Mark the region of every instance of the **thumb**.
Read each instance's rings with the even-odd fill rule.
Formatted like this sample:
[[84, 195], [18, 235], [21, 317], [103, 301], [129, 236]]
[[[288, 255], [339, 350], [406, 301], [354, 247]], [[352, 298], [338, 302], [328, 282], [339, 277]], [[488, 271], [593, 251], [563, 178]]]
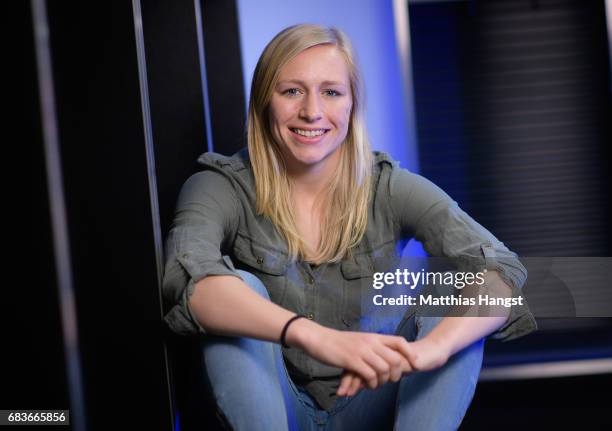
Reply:
[[418, 357], [418, 354], [416, 350], [413, 346], [413, 343], [406, 341], [406, 339], [402, 337], [398, 337], [394, 342], [393, 348], [401, 354], [404, 360], [402, 362], [402, 373], [408, 373], [414, 371], [416, 362]]

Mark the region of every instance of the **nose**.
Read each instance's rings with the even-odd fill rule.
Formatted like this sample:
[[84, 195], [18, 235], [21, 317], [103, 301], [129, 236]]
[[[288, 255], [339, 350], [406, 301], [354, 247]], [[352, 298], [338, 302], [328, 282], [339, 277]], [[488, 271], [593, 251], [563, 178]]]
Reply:
[[322, 118], [322, 113], [321, 102], [318, 94], [314, 93], [310, 93], [304, 100], [303, 104], [300, 111], [300, 117], [308, 122], [314, 122]]

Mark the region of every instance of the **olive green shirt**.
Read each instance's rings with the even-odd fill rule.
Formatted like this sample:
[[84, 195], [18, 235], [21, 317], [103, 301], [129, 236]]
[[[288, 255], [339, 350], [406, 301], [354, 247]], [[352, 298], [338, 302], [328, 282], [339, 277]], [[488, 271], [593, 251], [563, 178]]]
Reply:
[[[164, 298], [171, 306], [164, 319], [173, 332], [183, 335], [206, 333], [190, 312], [188, 301], [196, 282], [209, 275], [230, 275], [240, 277], [235, 269], [243, 269], [256, 275], [266, 287], [273, 302], [296, 313], [304, 314], [322, 325], [341, 330], [359, 330], [362, 310], [361, 301], [363, 280], [371, 282], [374, 271], [386, 270], [379, 267], [380, 257], [397, 256], [396, 245], [402, 239], [417, 238], [431, 256], [446, 256], [460, 269], [478, 271], [488, 268], [496, 270], [517, 296], [527, 277], [525, 268], [508, 248], [469, 216], [444, 192], [427, 179], [402, 168], [384, 153], [374, 152], [371, 201], [369, 205], [368, 224], [363, 239], [350, 256], [342, 261], [314, 267], [303, 261], [292, 261], [288, 258], [286, 242], [270, 220], [256, 212], [254, 179], [246, 149], [230, 157], [205, 152], [198, 160], [203, 169], [187, 180], [180, 192], [173, 225], [166, 242], [166, 264], [163, 285]], [[335, 393], [342, 370], [320, 363], [298, 349], [283, 349], [284, 360], [292, 379], [306, 388], [323, 408], [329, 409], [335, 402]], [[536, 328], [535, 320], [526, 305], [512, 307], [508, 321], [492, 337], [507, 340], [527, 334]]]

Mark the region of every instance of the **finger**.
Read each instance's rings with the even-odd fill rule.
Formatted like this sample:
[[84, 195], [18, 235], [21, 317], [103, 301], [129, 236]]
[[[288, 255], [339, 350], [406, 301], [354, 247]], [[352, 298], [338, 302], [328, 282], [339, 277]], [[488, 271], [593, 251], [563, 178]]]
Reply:
[[386, 361], [390, 368], [389, 380], [393, 382], [399, 381], [402, 375], [405, 366], [407, 361], [402, 355], [395, 350], [383, 344], [375, 348], [376, 353], [380, 356]]
[[401, 354], [404, 359], [402, 362], [402, 373], [408, 373], [413, 372], [414, 368], [413, 364], [416, 359], [416, 355], [414, 349], [412, 349], [411, 343], [407, 341], [404, 337], [398, 336], [389, 336], [386, 341], [388, 347], [392, 348], [400, 354]]
[[370, 389], [374, 389], [377, 387], [382, 385], [388, 381], [390, 376], [390, 366], [382, 357], [377, 354], [373, 351], [368, 352], [364, 358], [367, 364], [371, 366], [374, 370], [376, 374], [376, 379], [373, 386], [368, 379], [368, 386]]
[[349, 394], [350, 390], [353, 387], [352, 383], [354, 379], [354, 375], [350, 372], [347, 372], [342, 376], [341, 380], [340, 385], [337, 391], [337, 395], [340, 396], [346, 396]]
[[359, 376], [353, 376], [353, 377], [349, 391], [349, 396], [353, 396], [357, 394], [360, 389], [364, 386], [362, 380]]
[[367, 387], [374, 388], [378, 385], [378, 378], [376, 370], [363, 360], [359, 360], [354, 363], [354, 369], [352, 370], [357, 376], [361, 378], [363, 382]]

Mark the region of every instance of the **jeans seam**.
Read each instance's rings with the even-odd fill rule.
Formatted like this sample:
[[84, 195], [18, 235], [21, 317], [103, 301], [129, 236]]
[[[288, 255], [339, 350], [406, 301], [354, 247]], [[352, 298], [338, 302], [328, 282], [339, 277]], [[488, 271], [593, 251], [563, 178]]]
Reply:
[[354, 396], [349, 398], [347, 402], [340, 406], [336, 406], [332, 407], [333, 408], [328, 411], [329, 416], [334, 415], [340, 412], [346, 408], [357, 396], [357, 395]]
[[281, 356], [282, 364], [281, 364], [286, 377], [288, 385], [294, 393], [297, 400], [304, 408], [309, 417], [318, 425], [318, 419], [315, 414], [311, 413], [311, 407], [306, 404], [302, 399], [300, 395], [301, 395], [292, 379], [291, 378], [285, 365], [284, 361], [281, 350]]

